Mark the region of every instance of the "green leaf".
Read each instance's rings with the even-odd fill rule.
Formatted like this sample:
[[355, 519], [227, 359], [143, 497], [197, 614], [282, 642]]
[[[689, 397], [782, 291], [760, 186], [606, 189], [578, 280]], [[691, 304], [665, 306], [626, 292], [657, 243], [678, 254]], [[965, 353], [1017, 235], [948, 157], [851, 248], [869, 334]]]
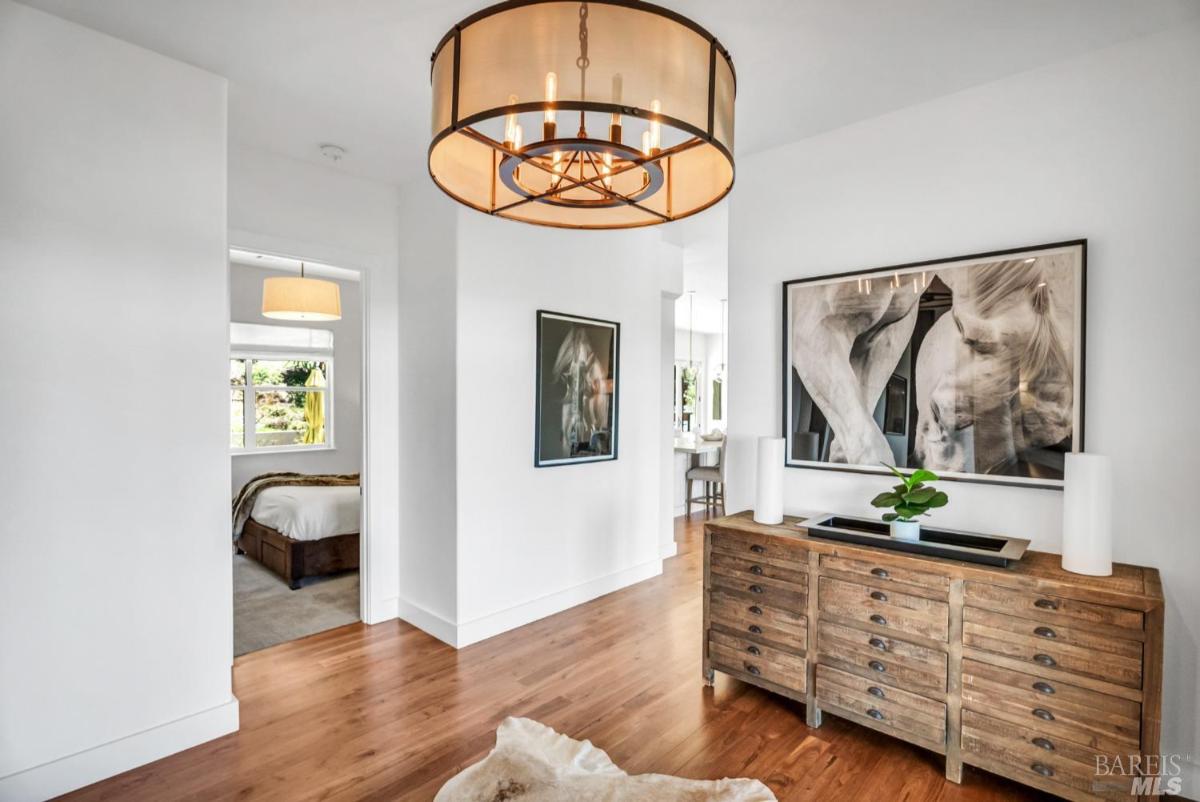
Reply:
[[882, 517], [882, 521], [889, 522], [896, 520], [899, 516], [894, 512], [885, 513]]
[[893, 507], [902, 502], [902, 497], [895, 493], [886, 492], [878, 495], [870, 502], [874, 507]]
[[939, 493], [934, 487], [923, 486], [918, 489], [914, 489], [904, 496], [904, 501], [909, 503], [926, 504]]
[[913, 506], [904, 504], [895, 507], [895, 511], [901, 518], [908, 519], [916, 518], [925, 512], [924, 506]]
[[909, 490], [908, 486], [903, 484], [893, 486], [893, 490], [897, 493], [902, 495]]
[[913, 482], [919, 482], [936, 481], [940, 479], [936, 474], [931, 471], [922, 468], [915, 471], [912, 476]]
[[937, 491], [926, 503], [927, 506], [931, 508], [936, 508], [945, 506], [948, 502], [948, 496], [945, 492]]
[[904, 482], [906, 489], [909, 485], [909, 479], [894, 466], [881, 463], [884, 467], [886, 467], [896, 476]]

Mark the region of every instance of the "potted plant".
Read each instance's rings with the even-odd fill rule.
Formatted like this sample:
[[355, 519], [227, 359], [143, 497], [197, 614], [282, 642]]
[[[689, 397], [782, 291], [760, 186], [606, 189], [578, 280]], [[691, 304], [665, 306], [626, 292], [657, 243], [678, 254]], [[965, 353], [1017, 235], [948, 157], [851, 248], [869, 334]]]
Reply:
[[949, 503], [947, 494], [930, 486], [926, 482], [936, 481], [940, 478], [930, 470], [918, 469], [907, 476], [896, 468], [885, 464], [893, 474], [901, 480], [902, 484], [895, 485], [891, 490], [877, 495], [871, 502], [876, 508], [892, 508], [892, 512], [883, 513], [882, 519], [890, 524], [892, 537], [909, 541], [920, 541], [920, 524], [918, 518], [929, 513], [930, 509], [942, 507]]

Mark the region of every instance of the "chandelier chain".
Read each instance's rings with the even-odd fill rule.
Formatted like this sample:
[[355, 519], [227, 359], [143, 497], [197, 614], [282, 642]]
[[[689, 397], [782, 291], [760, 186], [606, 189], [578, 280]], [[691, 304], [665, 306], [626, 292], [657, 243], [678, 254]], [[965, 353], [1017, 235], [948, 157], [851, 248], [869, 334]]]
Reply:
[[[586, 100], [586, 72], [590, 62], [588, 55], [588, 17], [589, 11], [587, 2], [581, 2], [579, 12], [579, 32], [580, 54], [576, 61], [576, 65], [580, 71], [580, 100]], [[580, 120], [578, 136], [586, 137], [585, 112], [581, 108], [580, 113]]]

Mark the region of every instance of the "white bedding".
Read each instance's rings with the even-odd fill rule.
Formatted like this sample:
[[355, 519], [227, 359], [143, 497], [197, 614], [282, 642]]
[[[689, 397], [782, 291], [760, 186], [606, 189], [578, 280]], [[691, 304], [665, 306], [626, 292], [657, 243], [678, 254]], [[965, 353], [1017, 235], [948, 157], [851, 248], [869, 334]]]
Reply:
[[264, 489], [257, 495], [250, 516], [260, 524], [270, 527], [295, 540], [310, 541], [337, 535], [358, 533], [360, 529], [360, 488], [356, 486], [281, 486]]

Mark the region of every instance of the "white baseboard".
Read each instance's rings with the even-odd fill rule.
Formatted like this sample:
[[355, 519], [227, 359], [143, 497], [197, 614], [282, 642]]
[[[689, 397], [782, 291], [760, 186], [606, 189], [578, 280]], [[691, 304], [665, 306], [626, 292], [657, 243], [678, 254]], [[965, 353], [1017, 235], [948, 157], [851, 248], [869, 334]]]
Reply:
[[229, 701], [213, 708], [0, 778], [0, 800], [7, 802], [22, 802], [48, 799], [94, 783], [235, 731], [239, 728], [239, 702], [232, 695]]
[[395, 616], [449, 645], [457, 647], [457, 626], [452, 622], [422, 607], [402, 598], [396, 598], [397, 610]]
[[456, 646], [461, 648], [565, 610], [606, 594], [653, 577], [662, 573], [662, 559], [655, 559], [549, 595], [458, 625]]
[[381, 623], [399, 617], [399, 606], [400, 600], [396, 597], [371, 601], [369, 607], [362, 617], [363, 623], [370, 625]]

